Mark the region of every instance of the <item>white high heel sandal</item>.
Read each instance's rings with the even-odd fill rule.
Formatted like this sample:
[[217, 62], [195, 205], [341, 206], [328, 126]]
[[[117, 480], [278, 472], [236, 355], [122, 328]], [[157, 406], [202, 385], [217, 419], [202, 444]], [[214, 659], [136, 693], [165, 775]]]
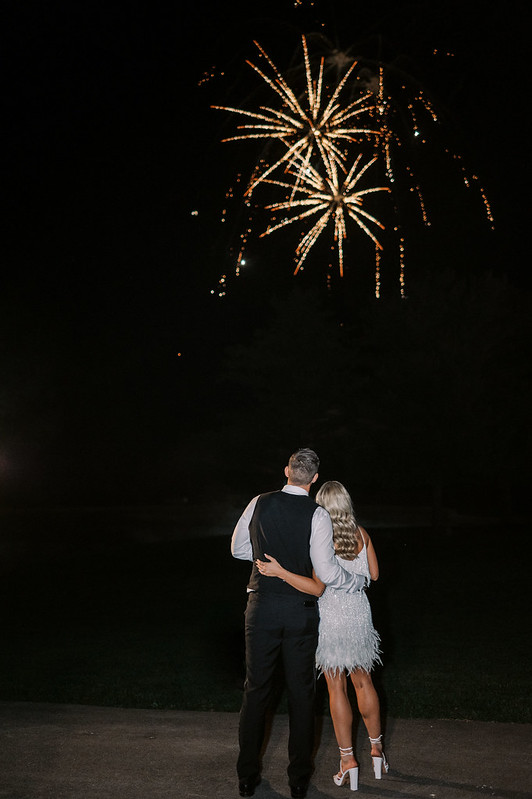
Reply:
[[[354, 791], [358, 791], [358, 766], [350, 768], [345, 771], [342, 770], [342, 763], [340, 760], [340, 769], [339, 773], [333, 776], [333, 780], [337, 786], [342, 786], [349, 775], [350, 790]], [[341, 757], [353, 756], [353, 751], [352, 747], [346, 748], [339, 747]]]
[[[382, 770], [386, 773], [389, 771], [389, 765], [386, 758], [384, 752], [381, 752], [381, 756], [372, 756], [373, 766], [374, 771], [375, 779], [382, 779]], [[382, 738], [382, 734], [375, 738], [369, 737], [370, 743], [373, 745], [381, 742]]]

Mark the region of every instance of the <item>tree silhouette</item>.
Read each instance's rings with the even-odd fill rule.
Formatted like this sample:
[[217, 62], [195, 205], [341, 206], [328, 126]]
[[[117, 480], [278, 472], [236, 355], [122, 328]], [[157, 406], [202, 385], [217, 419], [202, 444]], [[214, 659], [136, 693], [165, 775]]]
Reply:
[[258, 447], [268, 468], [270, 459], [283, 458], [292, 446], [311, 445], [320, 451], [327, 474], [367, 490], [377, 490], [385, 503], [392, 495], [416, 493], [433, 501], [436, 521], [441, 521], [445, 491], [453, 490], [455, 498], [481, 486], [502, 489], [508, 498], [512, 485], [520, 485], [526, 468], [527, 407], [529, 323], [525, 303], [506, 282], [491, 274], [463, 277], [450, 270], [416, 281], [407, 300], [393, 299], [369, 304], [362, 310], [336, 311], [315, 293], [295, 292], [276, 302], [270, 319], [249, 341], [227, 350], [222, 370], [228, 411], [223, 436], [240, 458]]

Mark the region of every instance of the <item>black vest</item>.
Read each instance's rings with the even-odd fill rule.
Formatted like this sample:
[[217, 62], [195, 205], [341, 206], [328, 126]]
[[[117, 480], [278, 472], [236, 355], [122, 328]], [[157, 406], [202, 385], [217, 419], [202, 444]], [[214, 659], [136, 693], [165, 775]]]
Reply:
[[[318, 505], [308, 496], [280, 491], [259, 495], [249, 527], [254, 559], [265, 560], [264, 552], [276, 558], [283, 567], [292, 572], [311, 577], [313, 568], [309, 552], [312, 518]], [[288, 595], [302, 594], [277, 577], [268, 577], [261, 575], [254, 562], [248, 588], [261, 593]]]

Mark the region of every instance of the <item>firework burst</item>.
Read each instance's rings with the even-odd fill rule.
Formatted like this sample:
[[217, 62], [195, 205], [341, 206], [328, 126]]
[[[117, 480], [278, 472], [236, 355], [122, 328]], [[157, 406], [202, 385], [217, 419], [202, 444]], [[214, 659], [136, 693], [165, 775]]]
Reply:
[[[416, 171], [427, 163], [421, 155], [428, 139], [428, 126], [441, 123], [433, 104], [417, 81], [396, 66], [351, 55], [351, 51], [337, 51], [324, 40], [328, 53], [311, 60], [306, 36], [302, 36], [303, 59], [298, 69], [292, 70], [290, 80], [284, 77], [261, 45], [255, 43], [263, 62], [260, 67], [251, 62], [247, 63], [276, 96], [276, 104], [262, 105], [252, 111], [230, 106], [211, 106], [239, 116], [238, 132], [221, 141], [263, 141], [272, 145], [255, 166], [243, 192], [245, 202], [250, 212], [246, 233], [242, 235], [235, 270], [237, 276], [244, 263], [244, 254], [253, 225], [252, 195], [259, 186], [285, 190], [284, 199], [266, 204], [253, 203], [255, 209], [262, 207], [275, 217], [260, 238], [297, 222], [308, 223], [309, 227], [301, 237], [295, 251], [295, 275], [324, 231], [332, 227], [340, 274], [344, 275], [344, 246], [350, 220], [375, 243], [375, 295], [380, 296], [380, 253], [382, 246], [375, 231], [385, 227], [364, 205], [368, 196], [380, 192], [392, 192], [391, 206], [397, 218], [393, 228], [399, 251], [399, 279], [401, 295], [405, 297], [405, 242], [399, 217], [407, 192], [417, 197], [424, 225], [431, 225]], [[387, 186], [360, 189], [362, 178], [375, 162], [380, 162]], [[458, 156], [452, 156], [459, 164], [466, 187], [477, 179], [475, 175], [469, 178]], [[483, 188], [480, 192], [491, 224], [494, 220]]]
[[361, 189], [357, 185], [376, 159], [375, 157], [361, 167], [362, 153], [356, 159], [348, 171], [334, 159], [324, 161], [325, 175], [307, 163], [302, 173], [302, 156], [293, 158], [287, 172], [299, 181], [295, 189], [292, 183], [280, 180], [266, 179], [268, 183], [290, 190], [291, 194], [287, 200], [267, 205], [266, 209], [274, 213], [281, 211], [287, 213], [282, 221], [268, 227], [261, 237], [268, 235], [279, 229], [304, 219], [309, 219], [318, 213], [318, 218], [311, 227], [302, 237], [296, 249], [297, 262], [294, 274], [298, 272], [310, 251], [324, 230], [332, 223], [334, 230], [334, 239], [337, 250], [340, 276], [343, 276], [343, 242], [347, 237], [346, 216], [351, 218], [373, 241], [377, 249], [381, 250], [382, 246], [368, 225], [370, 223], [384, 230], [384, 225], [374, 216], [361, 206], [368, 195], [383, 191], [388, 193], [389, 187], [376, 187]]
[[249, 184], [246, 194], [250, 195], [255, 188], [279, 168], [288, 164], [299, 163], [299, 169], [295, 177], [294, 189], [295, 191], [313, 157], [318, 154], [323, 161], [340, 165], [345, 162], [346, 154], [340, 147], [346, 143], [359, 143], [363, 138], [380, 136], [380, 131], [359, 123], [358, 117], [366, 115], [369, 121], [373, 116], [373, 96], [370, 91], [343, 107], [340, 103], [339, 96], [357, 64], [354, 60], [328, 100], [324, 95], [324, 57], [321, 58], [317, 79], [313, 77], [306, 38], [302, 36], [305, 69], [306, 89], [302, 97], [298, 98], [264, 49], [255, 41], [256, 46], [273, 73], [273, 79], [251, 61], [246, 61], [279, 97], [283, 103], [280, 109], [269, 106], [261, 106], [259, 113], [226, 106], [211, 106], [215, 109], [227, 111], [246, 117], [251, 120], [239, 126], [240, 134], [223, 139], [224, 142], [257, 139], [278, 140], [287, 148], [280, 157], [253, 177]]

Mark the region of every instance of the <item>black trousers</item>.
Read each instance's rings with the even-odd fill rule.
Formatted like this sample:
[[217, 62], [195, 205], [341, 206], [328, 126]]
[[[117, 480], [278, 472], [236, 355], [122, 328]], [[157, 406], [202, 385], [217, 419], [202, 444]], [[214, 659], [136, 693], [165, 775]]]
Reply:
[[288, 777], [291, 785], [307, 783], [311, 775], [314, 738], [315, 686], [315, 653], [317, 645], [319, 620], [317, 602], [305, 595], [290, 596], [250, 593], [245, 615], [246, 675], [239, 727], [239, 741], [240, 751], [237, 763], [238, 779], [254, 779], [260, 772], [260, 753], [264, 737], [266, 712], [272, 692], [274, 673], [279, 660], [283, 663], [289, 710]]

